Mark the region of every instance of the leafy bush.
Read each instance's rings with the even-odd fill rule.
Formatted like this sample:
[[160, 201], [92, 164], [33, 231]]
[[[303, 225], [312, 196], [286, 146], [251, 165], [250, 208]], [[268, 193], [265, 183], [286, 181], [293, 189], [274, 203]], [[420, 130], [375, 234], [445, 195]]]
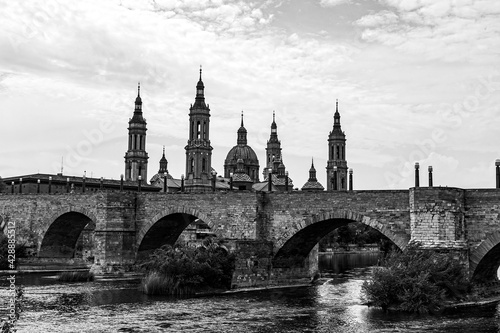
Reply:
[[187, 247], [179, 244], [173, 246], [169, 245], [165, 245], [158, 249], [143, 263], [139, 266], [148, 273], [141, 283], [141, 289], [148, 294], [191, 294], [199, 290], [212, 288], [221, 289], [229, 289], [231, 284], [232, 273], [234, 269], [235, 256], [228, 253], [226, 249], [219, 243], [210, 238], [205, 240], [203, 246], [198, 248]]
[[362, 291], [369, 304], [386, 310], [389, 308], [401, 311], [423, 313], [436, 311], [440, 308], [445, 300], [462, 297], [470, 290], [470, 285], [462, 265], [449, 254], [440, 253], [430, 250], [422, 249], [419, 243], [409, 244], [404, 252], [392, 252], [386, 259], [382, 267], [376, 268], [370, 281], [363, 282]]

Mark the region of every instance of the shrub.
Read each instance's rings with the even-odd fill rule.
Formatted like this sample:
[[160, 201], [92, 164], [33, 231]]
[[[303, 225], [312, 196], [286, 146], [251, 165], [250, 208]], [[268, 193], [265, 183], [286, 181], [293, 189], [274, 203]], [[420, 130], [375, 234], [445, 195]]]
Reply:
[[93, 281], [95, 277], [93, 273], [88, 271], [67, 271], [59, 274], [58, 275], [57, 280], [61, 282], [86, 282]]
[[383, 267], [375, 268], [371, 280], [363, 283], [362, 291], [369, 304], [379, 307], [385, 310], [389, 308], [401, 311], [423, 313], [436, 311], [440, 308], [444, 301], [453, 298], [459, 298], [469, 291], [470, 285], [462, 265], [450, 255], [422, 249], [418, 243], [408, 245], [404, 252], [392, 252], [383, 263]]
[[210, 239], [205, 241], [202, 247], [195, 248], [188, 247], [178, 244], [174, 246], [169, 245], [165, 245], [155, 251], [140, 267], [146, 271], [146, 275], [141, 284], [141, 289], [148, 294], [173, 294], [180, 295], [191, 294], [199, 290], [212, 288], [221, 289], [226, 289], [230, 288], [232, 275], [234, 268], [235, 259], [234, 255], [229, 254], [221, 244]]

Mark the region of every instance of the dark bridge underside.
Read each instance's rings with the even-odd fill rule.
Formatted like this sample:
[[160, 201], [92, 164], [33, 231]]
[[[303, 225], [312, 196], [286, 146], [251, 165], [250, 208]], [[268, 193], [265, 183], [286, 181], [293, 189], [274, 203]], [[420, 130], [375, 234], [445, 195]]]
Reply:
[[490, 250], [481, 260], [475, 269], [474, 274], [472, 278], [474, 282], [482, 283], [498, 281], [497, 271], [500, 265], [500, 244], [498, 244]]
[[138, 258], [142, 258], [161, 246], [168, 244], [173, 245], [186, 227], [197, 219], [195, 216], [183, 213], [175, 213], [162, 218], [151, 227], [145, 235], [138, 249]]
[[273, 267], [281, 268], [302, 267], [306, 258], [317, 243], [324, 237], [335, 229], [357, 221], [345, 219], [329, 219], [308, 226], [298, 232], [281, 247], [273, 259]]
[[39, 257], [50, 258], [74, 258], [76, 243], [82, 231], [87, 224], [91, 224], [91, 228], [95, 228], [95, 223], [88, 217], [82, 213], [74, 212], [70, 212], [62, 215], [53, 222], [45, 234], [40, 248]]

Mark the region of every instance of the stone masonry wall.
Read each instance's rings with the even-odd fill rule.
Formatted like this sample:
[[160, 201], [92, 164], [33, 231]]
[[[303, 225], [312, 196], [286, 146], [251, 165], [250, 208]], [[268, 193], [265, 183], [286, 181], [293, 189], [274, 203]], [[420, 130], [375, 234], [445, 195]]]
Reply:
[[464, 190], [455, 188], [441, 187], [427, 188], [414, 188], [410, 189], [410, 207], [411, 229], [411, 240], [421, 242], [424, 247], [442, 248], [449, 249], [462, 249], [466, 248], [466, 230], [464, 216], [465, 209], [464, 194]]
[[276, 193], [268, 194], [267, 210], [269, 215], [269, 224], [268, 239], [275, 243], [275, 253], [287, 241], [299, 231], [312, 224], [331, 219], [342, 219], [361, 222], [378, 230], [388, 237], [400, 247], [404, 247], [410, 238], [409, 204], [408, 191], [386, 190], [388, 191], [370, 191], [328, 192], [308, 193], [304, 192]]

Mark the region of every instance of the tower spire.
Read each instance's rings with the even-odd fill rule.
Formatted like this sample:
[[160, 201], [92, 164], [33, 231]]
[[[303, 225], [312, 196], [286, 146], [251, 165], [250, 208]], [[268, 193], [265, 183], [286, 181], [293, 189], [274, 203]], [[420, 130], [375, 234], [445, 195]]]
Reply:
[[199, 69], [200, 74], [199, 81], [202, 81], [202, 66], [200, 63], [200, 71]]
[[243, 114], [243, 109], [241, 112], [241, 127], [244, 127]]

